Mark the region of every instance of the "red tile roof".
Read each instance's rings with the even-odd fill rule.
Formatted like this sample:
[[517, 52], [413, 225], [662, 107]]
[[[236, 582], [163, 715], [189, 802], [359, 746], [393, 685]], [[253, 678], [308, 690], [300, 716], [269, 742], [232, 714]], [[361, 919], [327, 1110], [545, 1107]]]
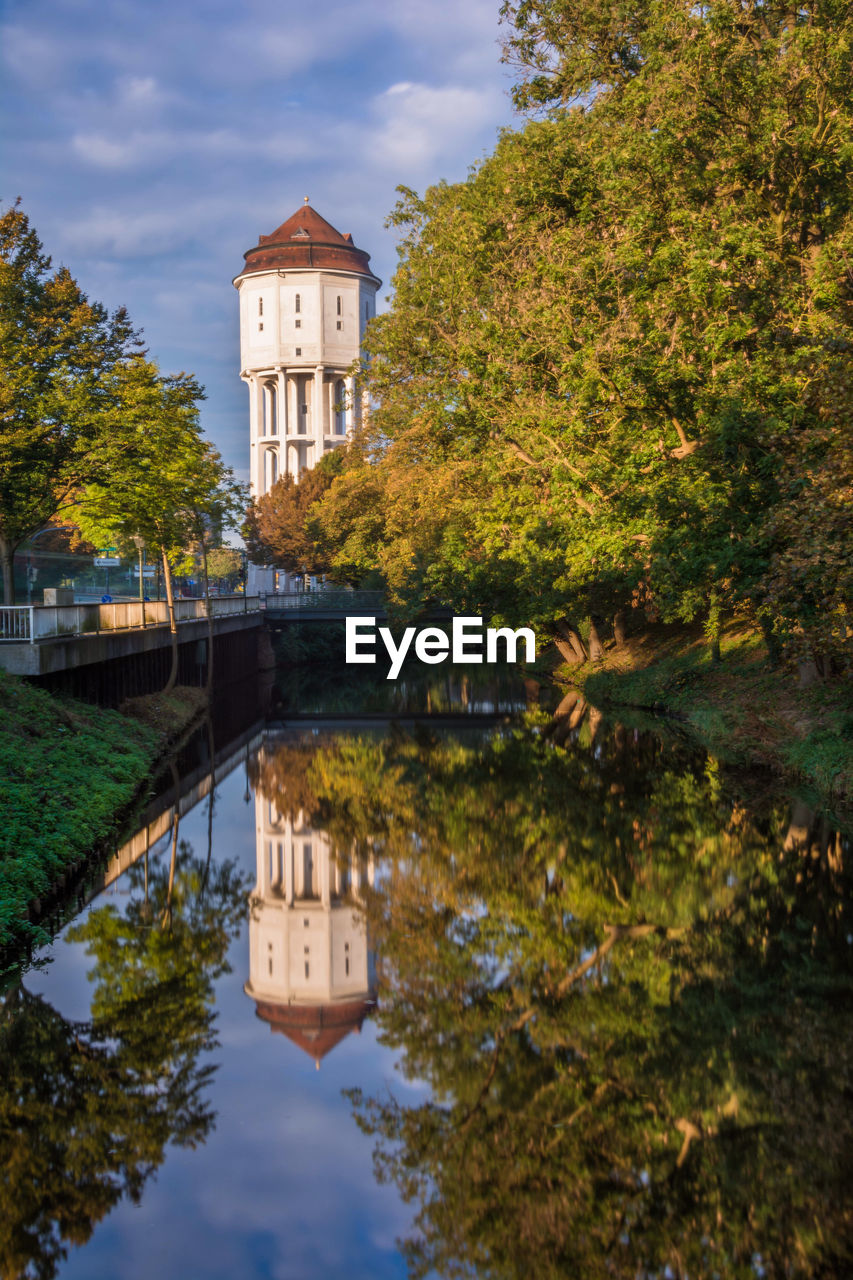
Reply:
[[244, 254], [245, 266], [240, 275], [261, 271], [306, 268], [340, 270], [362, 274], [376, 279], [369, 267], [369, 254], [355, 247], [350, 233], [342, 234], [306, 203], [281, 224], [270, 236], [261, 235], [257, 246], [250, 249]]
[[365, 1018], [374, 1006], [374, 1000], [359, 1000], [321, 1005], [289, 1004], [283, 1005], [256, 999], [256, 1015], [270, 1025], [272, 1031], [282, 1033], [318, 1062], [353, 1031], [359, 1031]]

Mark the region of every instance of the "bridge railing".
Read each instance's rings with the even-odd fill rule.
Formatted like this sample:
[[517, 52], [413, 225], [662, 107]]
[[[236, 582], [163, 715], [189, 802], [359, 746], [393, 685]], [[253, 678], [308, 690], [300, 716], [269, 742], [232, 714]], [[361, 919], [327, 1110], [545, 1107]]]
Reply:
[[[27, 642], [32, 644], [42, 640], [169, 625], [167, 601], [125, 601], [109, 603], [87, 603], [54, 606], [48, 605], [0, 606], [0, 641]], [[215, 618], [256, 611], [262, 607], [258, 596], [211, 597], [211, 614]], [[178, 599], [174, 603], [177, 624], [205, 619], [207, 615], [205, 599]]]
[[350, 613], [362, 612], [366, 614], [385, 611], [385, 594], [380, 590], [356, 590], [341, 588], [343, 589], [323, 589], [312, 591], [291, 591], [267, 593], [264, 602], [265, 609], [292, 609], [302, 611], [338, 611]]

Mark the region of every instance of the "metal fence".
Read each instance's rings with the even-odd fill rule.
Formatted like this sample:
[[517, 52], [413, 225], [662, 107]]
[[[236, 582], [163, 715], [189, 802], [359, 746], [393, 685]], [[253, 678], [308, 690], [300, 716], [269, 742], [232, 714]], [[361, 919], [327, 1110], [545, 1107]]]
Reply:
[[[167, 601], [125, 601], [106, 604], [92, 603], [53, 606], [47, 605], [0, 606], [0, 641], [36, 643], [41, 640], [117, 631], [132, 630], [169, 625]], [[214, 618], [258, 611], [262, 605], [258, 596], [211, 597], [211, 613]], [[175, 600], [175, 617], [178, 624], [205, 619], [207, 615], [206, 601], [202, 599]]]
[[322, 589], [314, 591], [291, 591], [267, 593], [264, 600], [264, 608], [269, 609], [293, 609], [309, 611], [338, 611], [352, 614], [360, 611], [377, 613], [385, 611], [385, 597], [383, 591], [375, 590]]

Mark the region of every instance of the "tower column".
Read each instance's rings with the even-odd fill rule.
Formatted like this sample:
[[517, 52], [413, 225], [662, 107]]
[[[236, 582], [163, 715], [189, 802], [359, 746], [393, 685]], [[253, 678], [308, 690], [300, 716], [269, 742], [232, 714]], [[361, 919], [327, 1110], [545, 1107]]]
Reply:
[[294, 898], [294, 844], [292, 830], [292, 823], [288, 822], [287, 826], [286, 839], [284, 843], [284, 855], [283, 890], [285, 899], [288, 906], [292, 906]]
[[328, 434], [335, 434], [335, 393], [336, 377], [333, 373], [327, 385], [327, 405], [328, 427]]
[[255, 375], [253, 381], [254, 386], [255, 420], [257, 428], [257, 436], [261, 437], [266, 435], [265, 407], [264, 401], [266, 392], [264, 382], [262, 377]]
[[355, 426], [355, 378], [350, 374], [345, 381], [346, 396], [345, 421], [346, 435], [350, 438]]
[[324, 370], [322, 365], [317, 365], [314, 375], [313, 404], [313, 434], [315, 442], [315, 449], [314, 464], [322, 456], [323, 448], [324, 424], [323, 420], [324, 416], [323, 393]]
[[278, 436], [283, 439], [287, 436], [288, 422], [288, 413], [286, 379], [286, 373], [283, 367], [279, 367], [277, 376], [278, 382], [277, 408], [278, 418]]

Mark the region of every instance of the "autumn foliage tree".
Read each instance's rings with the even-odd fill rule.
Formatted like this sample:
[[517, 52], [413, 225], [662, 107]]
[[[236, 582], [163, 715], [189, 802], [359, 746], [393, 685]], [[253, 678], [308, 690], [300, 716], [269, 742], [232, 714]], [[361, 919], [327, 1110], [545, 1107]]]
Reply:
[[243, 532], [250, 558], [257, 564], [272, 565], [292, 573], [324, 573], [330, 566], [330, 556], [314, 536], [307, 520], [312, 507], [328, 490], [334, 477], [342, 470], [342, 458], [337, 449], [322, 457], [316, 466], [304, 472], [297, 483], [289, 473], [282, 476], [267, 493], [255, 499], [248, 509]]

